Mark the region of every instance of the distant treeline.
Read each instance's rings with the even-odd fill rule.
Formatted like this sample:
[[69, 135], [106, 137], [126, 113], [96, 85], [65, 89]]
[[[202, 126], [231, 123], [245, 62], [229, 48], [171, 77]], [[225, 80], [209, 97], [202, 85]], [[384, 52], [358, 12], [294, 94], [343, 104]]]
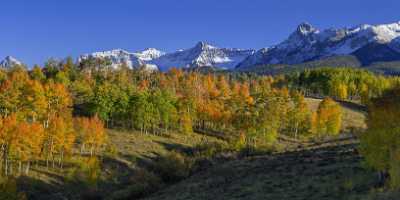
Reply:
[[285, 76], [285, 81], [286, 79], [289, 88], [297, 89], [302, 91], [307, 95], [315, 95], [330, 96], [342, 100], [361, 100], [362, 103], [368, 103], [370, 98], [379, 96], [386, 90], [398, 86], [400, 82], [400, 78], [396, 76], [388, 76], [378, 75], [366, 70], [351, 68], [321, 68], [317, 69], [307, 69], [303, 71], [290, 74]]

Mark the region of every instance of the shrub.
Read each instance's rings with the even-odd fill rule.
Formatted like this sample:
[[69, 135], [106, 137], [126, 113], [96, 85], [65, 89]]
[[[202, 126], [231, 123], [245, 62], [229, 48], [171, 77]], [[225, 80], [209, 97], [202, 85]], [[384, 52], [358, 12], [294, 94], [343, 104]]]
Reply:
[[0, 200], [22, 200], [27, 199], [25, 194], [17, 191], [17, 183], [15, 178], [8, 178], [0, 177]]
[[118, 191], [111, 195], [108, 199], [119, 200], [127, 200], [141, 198], [146, 196], [158, 190], [162, 187], [162, 182], [160, 178], [156, 175], [155, 174], [144, 169], [140, 169], [130, 178], [132, 183], [132, 184], [125, 188], [125, 189]]
[[170, 152], [165, 155], [158, 158], [155, 163], [153, 167], [155, 169], [153, 169], [155, 173], [159, 174], [163, 181], [168, 183], [172, 182], [176, 182], [181, 180], [189, 176], [193, 161], [185, 157], [177, 152]]
[[228, 148], [224, 145], [220, 143], [216, 142], [205, 142], [207, 143], [202, 143], [198, 144], [194, 147], [191, 153], [194, 157], [199, 158], [212, 158], [216, 156], [217, 154], [222, 152]]
[[67, 182], [69, 182], [73, 184], [79, 184], [83, 186], [93, 187], [93, 188], [97, 186], [97, 182], [98, 182], [101, 169], [100, 163], [98, 159], [94, 157], [90, 157], [92, 158], [83, 158], [80, 160], [75, 161], [77, 166], [76, 166], [70, 169], [66, 177]]
[[105, 152], [105, 155], [111, 158], [115, 158], [118, 154], [118, 150], [115, 144], [110, 143], [108, 144], [107, 144]]

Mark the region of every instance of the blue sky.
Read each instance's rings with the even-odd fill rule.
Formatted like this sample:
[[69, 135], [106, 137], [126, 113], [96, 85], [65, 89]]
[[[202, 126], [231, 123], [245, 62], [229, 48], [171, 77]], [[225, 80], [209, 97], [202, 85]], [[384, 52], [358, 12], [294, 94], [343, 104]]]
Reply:
[[252, 48], [261, 48], [275, 44], [286, 38], [296, 27], [301, 22], [308, 22], [319, 28], [352, 26], [365, 23], [375, 24], [400, 21], [399, 9], [400, 5], [400, 0], [5, 0], [1, 2], [0, 21], [0, 59], [9, 54], [30, 65], [36, 63], [41, 64], [50, 57], [63, 58], [67, 56], [76, 56], [83, 53], [121, 48], [131, 51], [140, 50], [149, 47], [153, 47], [166, 51], [192, 47], [198, 41], [207, 41], [215, 45], [225, 47]]

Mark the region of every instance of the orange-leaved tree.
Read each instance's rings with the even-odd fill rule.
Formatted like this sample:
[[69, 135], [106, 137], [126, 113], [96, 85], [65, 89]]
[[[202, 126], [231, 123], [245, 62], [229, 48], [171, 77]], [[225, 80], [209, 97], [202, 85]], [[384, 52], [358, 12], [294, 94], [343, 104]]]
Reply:
[[332, 99], [328, 97], [327, 97], [320, 103], [318, 108], [316, 112], [313, 114], [312, 125], [313, 132], [319, 136], [328, 135], [335, 135], [339, 134], [341, 127], [342, 117], [342, 113], [341, 106]]
[[107, 136], [105, 132], [104, 125], [104, 123], [96, 116], [95, 116], [91, 118], [77, 118], [75, 121], [75, 129], [79, 136], [81, 144], [81, 152], [82, 154], [86, 147], [89, 149], [90, 155], [91, 156], [95, 155], [98, 152], [102, 146], [106, 144], [107, 140]]

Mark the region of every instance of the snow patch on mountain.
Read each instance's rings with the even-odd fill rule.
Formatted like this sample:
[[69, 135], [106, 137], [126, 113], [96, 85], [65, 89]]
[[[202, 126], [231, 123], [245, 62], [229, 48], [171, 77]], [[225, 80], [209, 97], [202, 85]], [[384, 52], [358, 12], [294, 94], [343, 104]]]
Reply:
[[204, 42], [199, 42], [193, 48], [182, 50], [177, 51], [172, 53], [166, 54], [152, 61], [152, 63], [156, 64], [161, 70], [165, 71], [172, 67], [182, 68], [197, 67], [216, 67], [226, 69], [232, 69], [243, 60], [254, 53], [254, 50], [246, 50], [234, 48], [221, 48], [213, 46]]
[[92, 58], [108, 59], [111, 63], [111, 67], [116, 68], [120, 67], [122, 64], [126, 64], [129, 68], [136, 68], [143, 67], [149, 70], [155, 70], [159, 68], [153, 65], [146, 62], [157, 58], [165, 54], [164, 52], [158, 50], [153, 48], [149, 48], [139, 52], [131, 53], [127, 51], [121, 49], [117, 49], [109, 51], [95, 52], [90, 54], [86, 54], [79, 57], [79, 62]]
[[275, 46], [257, 51], [254, 55], [250, 56], [238, 65], [237, 68], [245, 68], [257, 65], [270, 64], [296, 64], [309, 61], [338, 55], [347, 55], [352, 54], [358, 50], [374, 43], [387, 45], [400, 53], [400, 22], [396, 22], [398, 23], [375, 25], [370, 25], [366, 24], [350, 28], [336, 29], [332, 28], [324, 30], [318, 30], [308, 23], [302, 23], [297, 28], [285, 41]]
[[10, 68], [17, 65], [22, 65], [24, 64], [15, 58], [11, 56], [8, 56], [4, 58], [0, 63], [0, 67], [3, 68]]
[[79, 61], [91, 58], [95, 58], [110, 59], [112, 68], [118, 68], [121, 64], [125, 63], [132, 68], [144, 66], [147, 69], [155, 70], [156, 69], [166, 71], [172, 67], [183, 68], [209, 66], [227, 69], [231, 69], [233, 68], [247, 57], [255, 52], [254, 50], [245, 50], [233, 48], [221, 48], [213, 46], [204, 42], [199, 42], [192, 48], [177, 51], [170, 53], [165, 53], [153, 48], [146, 49], [140, 52], [130, 53], [122, 49], [118, 49], [109, 51], [97, 52], [80, 56]]
[[139, 52], [133, 53], [133, 55], [137, 56], [139, 58], [144, 61], [148, 61], [159, 58], [160, 57], [164, 55], [165, 55], [165, 53], [161, 51], [154, 48], [149, 48]]

